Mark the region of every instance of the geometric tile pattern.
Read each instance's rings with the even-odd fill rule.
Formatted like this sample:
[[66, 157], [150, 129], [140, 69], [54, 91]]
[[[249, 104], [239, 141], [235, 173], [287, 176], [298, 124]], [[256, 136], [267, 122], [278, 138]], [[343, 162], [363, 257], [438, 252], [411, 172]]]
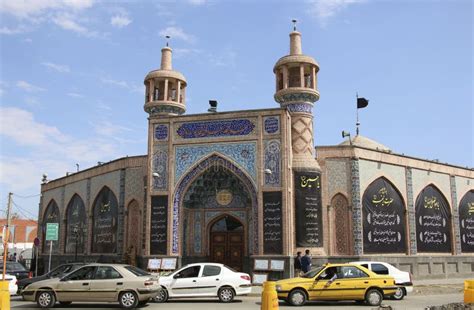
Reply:
[[271, 173], [265, 173], [265, 185], [274, 186], [280, 186], [281, 157], [280, 146], [280, 140], [270, 140], [264, 142], [264, 146], [265, 150], [264, 155], [264, 170], [270, 169]]

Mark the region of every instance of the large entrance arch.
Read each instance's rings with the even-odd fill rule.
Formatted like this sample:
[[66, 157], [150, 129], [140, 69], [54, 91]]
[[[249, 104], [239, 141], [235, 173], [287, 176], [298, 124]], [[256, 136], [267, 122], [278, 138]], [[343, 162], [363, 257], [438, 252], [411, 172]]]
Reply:
[[244, 225], [237, 219], [228, 215], [223, 215], [209, 225], [209, 238], [210, 260], [211, 262], [222, 263], [236, 270], [242, 270], [243, 257], [245, 245], [245, 236]]
[[[216, 261], [224, 259], [226, 263], [233, 265], [242, 271], [242, 264], [245, 265], [245, 257], [254, 253], [258, 250], [257, 215], [257, 197], [255, 187], [251, 179], [246, 173], [230, 160], [219, 154], [214, 153], [194, 166], [178, 183], [173, 199], [173, 229], [172, 252], [183, 256], [183, 264], [189, 260], [212, 260]], [[232, 253], [235, 248], [239, 247], [238, 252], [241, 258], [234, 260], [230, 259]], [[232, 229], [237, 222], [242, 226], [242, 234]], [[217, 224], [227, 216], [228, 225]], [[219, 257], [219, 246], [225, 251], [220, 254], [225, 256]], [[229, 230], [218, 231], [219, 227], [224, 227]]]

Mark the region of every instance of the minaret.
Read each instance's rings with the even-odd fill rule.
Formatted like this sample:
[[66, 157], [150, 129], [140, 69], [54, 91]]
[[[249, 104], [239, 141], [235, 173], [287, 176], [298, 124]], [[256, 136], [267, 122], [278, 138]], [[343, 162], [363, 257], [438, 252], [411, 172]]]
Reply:
[[293, 157], [292, 165], [294, 169], [306, 171], [319, 171], [321, 170], [314, 156], [313, 137], [313, 122], [312, 109], [314, 104], [319, 98], [319, 93], [317, 89], [317, 73], [319, 70], [319, 65], [313, 58], [302, 54], [301, 39], [301, 33], [296, 30], [296, 20], [292, 20], [295, 24], [293, 31], [290, 34], [290, 54], [279, 59], [275, 65], [273, 70], [276, 77], [276, 92], [274, 96], [275, 100], [288, 110], [291, 115], [291, 133]]
[[187, 83], [185, 77], [179, 72], [172, 69], [172, 50], [167, 43], [165, 47], [162, 48], [161, 63], [160, 69], [149, 72], [145, 78], [144, 82], [146, 90], [144, 110], [152, 117], [167, 116], [180, 115], [184, 113], [186, 109], [185, 100], [185, 90]]

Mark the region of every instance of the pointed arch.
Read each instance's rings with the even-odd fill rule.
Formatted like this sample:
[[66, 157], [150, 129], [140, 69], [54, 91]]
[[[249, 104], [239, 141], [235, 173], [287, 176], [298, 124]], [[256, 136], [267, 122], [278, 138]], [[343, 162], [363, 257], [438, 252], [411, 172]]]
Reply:
[[141, 243], [140, 228], [142, 227], [141, 220], [141, 212], [139, 204], [137, 200], [133, 199], [127, 206], [126, 213], [126, 249], [129, 249], [133, 244], [135, 250], [137, 254], [141, 248]]
[[65, 248], [65, 253], [71, 254], [74, 253], [84, 253], [85, 248], [84, 246], [86, 239], [87, 218], [84, 201], [76, 192], [70, 200], [67, 206], [65, 214], [66, 219], [65, 223], [66, 225]]
[[178, 254], [179, 250], [180, 226], [180, 218], [179, 216], [182, 205], [184, 194], [188, 188], [197, 177], [203, 173], [209, 168], [213, 166], [218, 166], [226, 168], [236, 175], [244, 184], [249, 191], [252, 205], [252, 215], [248, 222], [254, 222], [251, 226], [249, 239], [254, 241], [249, 243], [249, 253], [258, 249], [258, 225], [257, 220], [258, 216], [257, 203], [257, 198], [256, 189], [250, 177], [231, 160], [219, 153], [214, 152], [194, 165], [189, 171], [189, 172], [182, 177], [177, 184], [173, 199], [172, 246], [172, 254]]
[[364, 192], [362, 200], [363, 234], [364, 253], [370, 254], [383, 253], [406, 253], [407, 249], [406, 230], [406, 207], [402, 196], [394, 184], [384, 177], [379, 177], [370, 184]]
[[461, 250], [464, 253], [474, 253], [474, 189], [472, 189], [466, 193], [461, 200], [459, 206], [459, 219]]
[[[46, 229], [48, 223], [57, 223], [59, 227], [58, 230], [60, 232], [61, 225], [60, 222], [60, 211], [58, 205], [54, 199], [51, 199], [47, 206], [43, 215], [42, 224], [42, 247], [43, 253], [49, 252], [48, 248], [49, 242], [47, 244], [46, 240]], [[59, 253], [59, 240], [56, 241], [52, 241], [52, 253]], [[59, 235], [58, 238], [59, 239]]]
[[331, 223], [334, 223], [334, 228], [332, 234], [335, 238], [333, 246], [336, 255], [350, 255], [352, 251], [351, 250], [352, 228], [352, 217], [350, 208], [349, 201], [346, 196], [341, 193], [337, 193], [331, 200], [332, 214]]
[[94, 201], [92, 210], [93, 220], [92, 230], [91, 251], [93, 253], [116, 253], [117, 249], [117, 241], [118, 227], [117, 223], [118, 217], [118, 201], [115, 195], [109, 187], [104, 186], [97, 195]]
[[448, 201], [440, 190], [433, 184], [429, 184], [420, 192], [416, 199], [415, 208], [416, 230], [417, 252], [428, 252], [447, 253], [452, 252], [452, 223], [451, 210]]

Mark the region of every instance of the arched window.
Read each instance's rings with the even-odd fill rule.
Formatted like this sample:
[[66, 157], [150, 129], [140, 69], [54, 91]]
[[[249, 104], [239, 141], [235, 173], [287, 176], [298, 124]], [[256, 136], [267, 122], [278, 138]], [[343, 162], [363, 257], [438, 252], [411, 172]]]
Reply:
[[66, 234], [65, 253], [77, 253], [84, 254], [84, 245], [86, 238], [86, 215], [85, 206], [83, 201], [79, 195], [75, 194], [71, 199], [67, 207], [66, 216]]
[[386, 179], [382, 177], [370, 184], [364, 193], [363, 198], [363, 227], [364, 253], [406, 253], [406, 219], [405, 206], [402, 197], [396, 188]]
[[43, 243], [43, 253], [49, 253], [51, 245], [50, 246], [50, 241], [46, 241], [46, 231], [48, 223], [54, 223], [58, 224], [58, 240], [52, 242], [52, 253], [59, 253], [59, 245], [60, 219], [60, 215], [58, 206], [54, 200], [51, 200], [46, 209], [46, 212], [44, 213], [42, 229]]
[[108, 187], [104, 187], [97, 196], [93, 205], [93, 220], [92, 243], [91, 249], [93, 253], [116, 253], [117, 249], [117, 227], [118, 203], [115, 195]]
[[416, 222], [417, 248], [417, 252], [438, 252], [442, 253], [451, 252], [451, 214], [450, 207], [447, 201], [440, 191], [433, 185], [429, 185], [421, 191], [416, 200], [415, 210]]
[[474, 190], [470, 190], [461, 200], [459, 207], [459, 222], [461, 242], [461, 251], [465, 253], [470, 253], [474, 252]]

